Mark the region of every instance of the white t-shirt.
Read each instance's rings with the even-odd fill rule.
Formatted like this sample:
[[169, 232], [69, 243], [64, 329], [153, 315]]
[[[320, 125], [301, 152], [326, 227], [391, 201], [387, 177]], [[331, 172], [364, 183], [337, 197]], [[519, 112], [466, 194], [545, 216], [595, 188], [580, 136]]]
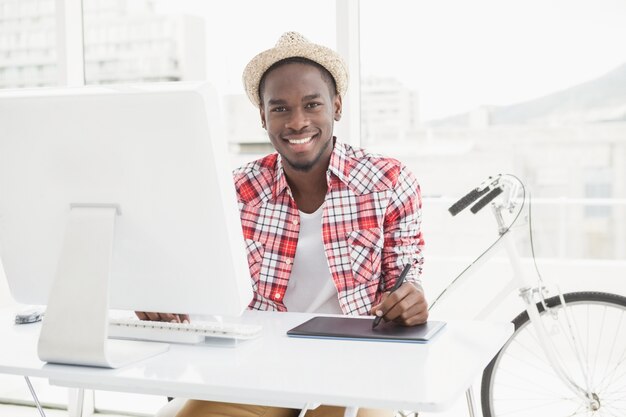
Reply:
[[308, 312], [338, 314], [342, 314], [338, 299], [337, 291], [332, 278], [326, 257], [322, 237], [322, 216], [324, 204], [312, 214], [300, 212], [300, 229], [295, 257], [289, 282], [283, 301], [289, 312]]

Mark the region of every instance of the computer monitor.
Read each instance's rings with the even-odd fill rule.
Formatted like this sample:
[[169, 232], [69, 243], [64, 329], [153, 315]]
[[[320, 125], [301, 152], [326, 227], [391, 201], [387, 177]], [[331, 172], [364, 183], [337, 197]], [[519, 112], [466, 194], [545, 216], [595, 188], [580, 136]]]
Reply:
[[221, 133], [218, 101], [215, 91], [208, 84], [166, 83], [126, 86], [0, 91], [0, 254], [13, 298], [24, 304], [48, 304], [39, 343], [40, 358], [45, 361], [114, 367], [131, 360], [127, 355], [139, 345], [116, 348], [118, 341], [106, 341], [108, 308], [147, 311], [234, 316], [240, 315], [252, 298], [252, 288], [225, 138]]

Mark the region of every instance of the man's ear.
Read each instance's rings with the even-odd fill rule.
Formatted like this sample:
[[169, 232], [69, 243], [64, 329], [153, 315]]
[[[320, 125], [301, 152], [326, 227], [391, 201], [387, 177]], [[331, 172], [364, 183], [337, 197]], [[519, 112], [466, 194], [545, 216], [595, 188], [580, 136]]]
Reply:
[[262, 106], [261, 105], [260, 109], [261, 125], [263, 129], [266, 129], [266, 125], [265, 112]]
[[334, 103], [333, 101], [334, 107], [334, 120], [336, 121], [340, 121], [342, 114], [342, 99], [341, 95], [337, 94], [336, 94], [334, 98]]

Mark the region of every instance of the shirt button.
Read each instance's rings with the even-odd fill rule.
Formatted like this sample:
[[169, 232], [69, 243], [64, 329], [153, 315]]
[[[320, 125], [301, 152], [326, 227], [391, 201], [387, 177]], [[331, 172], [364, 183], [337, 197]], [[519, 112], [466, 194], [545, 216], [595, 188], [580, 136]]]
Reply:
[[281, 293], [277, 292], [276, 294], [275, 292], [274, 299], [276, 300], [280, 300], [282, 296]]
[[294, 225], [298, 225], [299, 221], [297, 219], [293, 219], [295, 220], [292, 220], [292, 224]]
[[288, 265], [291, 265], [292, 264], [292, 260], [291, 259], [287, 259], [286, 261], [285, 259], [285, 263]]

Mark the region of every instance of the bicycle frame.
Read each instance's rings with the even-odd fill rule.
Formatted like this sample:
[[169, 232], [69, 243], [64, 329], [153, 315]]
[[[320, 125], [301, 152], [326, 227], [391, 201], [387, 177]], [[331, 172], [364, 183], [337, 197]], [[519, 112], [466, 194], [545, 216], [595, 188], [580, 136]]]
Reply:
[[[513, 271], [512, 277], [502, 290], [477, 314], [476, 319], [484, 319], [501, 303], [505, 296], [517, 288], [520, 296], [524, 303], [530, 321], [534, 326], [541, 349], [545, 354], [551, 366], [558, 376], [573, 393], [585, 401], [590, 409], [597, 410], [598, 406], [597, 400], [593, 397], [590, 389], [581, 388], [568, 374], [561, 363], [558, 355], [540, 315], [534, 295], [539, 295], [543, 301], [545, 288], [537, 287], [524, 273], [520, 256], [512, 236], [510, 227], [506, 226], [502, 213], [506, 210], [512, 211], [516, 204], [514, 196], [517, 191], [515, 186], [509, 181], [497, 179], [498, 186], [508, 187], [505, 194], [500, 202], [492, 202], [491, 207], [496, 220], [500, 236], [497, 242], [493, 245], [478, 259], [465, 269], [459, 278], [452, 282], [434, 302], [431, 307], [443, 300], [459, 285], [464, 282], [490, 258], [499, 248], [504, 247]], [[568, 316], [567, 307], [559, 290], [559, 294], [566, 318]], [[525, 210], [524, 205], [519, 210]], [[585, 376], [585, 369], [581, 367]]]

